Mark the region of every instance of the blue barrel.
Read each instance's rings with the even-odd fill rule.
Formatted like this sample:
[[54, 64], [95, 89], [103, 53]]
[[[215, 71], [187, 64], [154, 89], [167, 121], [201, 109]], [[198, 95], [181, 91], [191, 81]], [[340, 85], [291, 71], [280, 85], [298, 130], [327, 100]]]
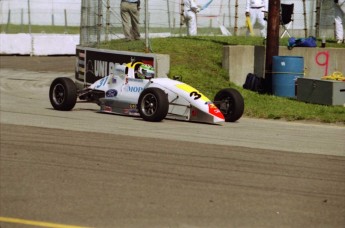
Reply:
[[296, 98], [296, 82], [298, 77], [303, 77], [304, 73], [304, 61], [303, 57], [299, 56], [273, 56], [272, 67], [272, 89], [273, 95], [284, 97], [289, 97]]

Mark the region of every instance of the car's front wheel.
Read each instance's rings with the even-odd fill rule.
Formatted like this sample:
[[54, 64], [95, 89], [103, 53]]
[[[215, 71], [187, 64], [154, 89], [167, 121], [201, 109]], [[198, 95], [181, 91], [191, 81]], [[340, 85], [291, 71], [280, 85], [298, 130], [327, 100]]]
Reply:
[[51, 84], [50, 88], [49, 93], [50, 102], [54, 109], [64, 111], [68, 111], [72, 110], [76, 103], [77, 99], [77, 89], [75, 84], [72, 79], [65, 77], [59, 77], [54, 80]]
[[217, 94], [216, 94], [214, 99], [214, 103], [222, 113], [225, 118], [226, 123], [227, 122], [234, 122], [241, 118], [244, 112], [244, 100], [241, 94], [236, 90], [232, 88], [228, 88], [220, 90]]
[[168, 112], [169, 107], [169, 103], [167, 95], [164, 91], [158, 88], [147, 88], [140, 94], [138, 102], [138, 110], [140, 114], [140, 115], [144, 120], [154, 122], [158, 122], [164, 119], [166, 116]]

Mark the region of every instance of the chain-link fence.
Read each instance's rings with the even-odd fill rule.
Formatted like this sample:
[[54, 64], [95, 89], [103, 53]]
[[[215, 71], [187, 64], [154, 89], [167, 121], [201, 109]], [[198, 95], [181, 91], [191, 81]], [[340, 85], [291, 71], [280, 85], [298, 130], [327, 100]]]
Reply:
[[[2, 33], [30, 32], [50, 32], [50, 30], [60, 32], [55, 28], [62, 27], [62, 32], [74, 31], [70, 27], [78, 27], [74, 32], [79, 32], [79, 24], [80, 26], [80, 40], [83, 45], [94, 45], [100, 42], [115, 39], [123, 38], [120, 11], [120, 0], [4, 0], [0, 0], [0, 10], [1, 14], [0, 21]], [[302, 37], [311, 35], [315, 36], [324, 35], [330, 38], [334, 38], [334, 17], [333, 0], [281, 0], [281, 3], [292, 3], [295, 5], [294, 10], [294, 21], [290, 30], [292, 35], [298, 37]], [[213, 0], [209, 6], [198, 14], [197, 22], [199, 35], [222, 35], [220, 28], [222, 25], [233, 35], [241, 36], [246, 34], [245, 17], [245, 0]], [[181, 22], [181, 8], [182, 0], [141, 0], [140, 20], [141, 24], [141, 33], [149, 32], [148, 36], [152, 37], [156, 35], [173, 36], [186, 34], [186, 28]], [[209, 2], [209, 0], [199, 0], [199, 4], [203, 5]], [[33, 31], [29, 28], [39, 26], [38, 30]]]
[[0, 32], [3, 33], [73, 33], [79, 33], [80, 19], [80, 0], [72, 0], [68, 1], [64, 0], [0, 0]]

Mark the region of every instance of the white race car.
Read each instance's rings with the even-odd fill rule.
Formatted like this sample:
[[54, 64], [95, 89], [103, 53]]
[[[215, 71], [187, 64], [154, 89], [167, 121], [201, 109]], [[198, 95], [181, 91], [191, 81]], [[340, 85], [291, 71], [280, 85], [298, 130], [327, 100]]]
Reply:
[[221, 89], [216, 95], [213, 102], [196, 89], [180, 81], [167, 78], [154, 78], [154, 71], [151, 66], [143, 64], [136, 73], [129, 74], [127, 67], [122, 65], [117, 67], [114, 74], [102, 78], [84, 89], [78, 90], [76, 85], [73, 80], [67, 77], [61, 77], [54, 79], [50, 87], [49, 96], [51, 104], [55, 110], [69, 111], [73, 109], [78, 100], [96, 103], [100, 106], [100, 112], [134, 116], [139, 116], [147, 121], [157, 122], [163, 120], [164, 118], [180, 120], [215, 124], [221, 122], [233, 122], [238, 120], [242, 115], [244, 111], [244, 102], [243, 98], [239, 92], [232, 88]]

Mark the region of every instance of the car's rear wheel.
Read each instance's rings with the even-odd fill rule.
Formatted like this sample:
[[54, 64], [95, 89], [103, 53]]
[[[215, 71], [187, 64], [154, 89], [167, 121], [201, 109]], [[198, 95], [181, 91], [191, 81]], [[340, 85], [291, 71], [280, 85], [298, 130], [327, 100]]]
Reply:
[[222, 113], [225, 118], [226, 123], [227, 122], [234, 122], [241, 118], [244, 112], [244, 100], [242, 96], [237, 90], [230, 88], [220, 90], [215, 96], [214, 101], [215, 104]]
[[76, 103], [77, 99], [77, 89], [75, 84], [72, 79], [65, 77], [59, 77], [54, 80], [51, 84], [50, 88], [49, 93], [50, 102], [54, 109], [64, 111], [68, 111], [73, 109]]
[[162, 90], [158, 88], [147, 88], [140, 94], [138, 102], [138, 110], [140, 114], [140, 115], [144, 120], [154, 122], [158, 122], [164, 119], [166, 116], [168, 112], [169, 106], [169, 102], [167, 96], [167, 94]]

